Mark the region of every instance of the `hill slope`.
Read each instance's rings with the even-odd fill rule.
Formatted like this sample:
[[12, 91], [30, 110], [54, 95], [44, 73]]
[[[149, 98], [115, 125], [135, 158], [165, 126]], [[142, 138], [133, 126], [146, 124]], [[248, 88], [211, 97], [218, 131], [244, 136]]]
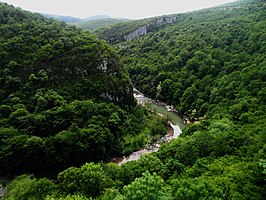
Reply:
[[[263, 96], [265, 87], [264, 81], [265, 49], [265, 3], [262, 1], [251, 1], [251, 3], [245, 3], [232, 4], [222, 7], [184, 14], [175, 22], [169, 25], [164, 24], [156, 29], [147, 31], [146, 35], [142, 37], [138, 37], [119, 44], [121, 48], [119, 49], [122, 59], [129, 71], [132, 80], [137, 88], [154, 98], [172, 103], [182, 112], [192, 117], [202, 117], [217, 105], [225, 103], [229, 106], [238, 103], [242, 97], [241, 95], [245, 90], [245, 97], [256, 101], [255, 96], [258, 100], [257, 105], [264, 104], [265, 100]], [[226, 102], [221, 100], [226, 98]], [[151, 21], [149, 26], [151, 29]], [[258, 85], [254, 85], [255, 81]]]
[[[198, 18], [197, 13], [206, 13], [215, 11], [219, 11], [217, 16], [211, 15], [210, 16], [214, 20], [223, 18], [218, 16], [225, 11], [238, 9], [240, 7], [244, 7], [247, 9], [264, 9], [265, 5], [263, 0], [255, 2], [251, 0], [243, 0], [241, 1], [237, 1], [233, 3], [223, 5], [212, 8], [205, 9], [198, 11], [169, 15], [167, 15], [151, 18], [136, 20], [125, 23], [118, 24], [112, 27], [104, 28], [97, 31], [99, 38], [103, 39], [111, 44], [116, 44], [127, 40], [126, 36], [144, 26], [147, 26], [147, 33], [151, 32], [155, 32], [167, 26], [172, 26], [176, 24], [180, 24], [190, 20], [194, 17]], [[225, 18], [227, 16], [221, 15]], [[237, 16], [240, 13], [236, 13]]]
[[[132, 92], [130, 94], [130, 83], [122, 69], [119, 60], [113, 50], [106, 44], [97, 40], [95, 36], [86, 33], [73, 27], [69, 27], [62, 23], [47, 19], [38, 15], [31, 14], [10, 8], [1, 3], [1, 33], [0, 40], [2, 41], [1, 45], [1, 86], [2, 84], [0, 99], [2, 100], [22, 89], [30, 93], [40, 85], [33, 84], [31, 89], [27, 90], [25, 85], [29, 80], [31, 74], [37, 75], [43, 69], [48, 77], [47, 83], [40, 83], [48, 89], [56, 88], [62, 94], [67, 92], [64, 97], [71, 99], [101, 98], [108, 94], [112, 100], [119, 101], [126, 100], [128, 90], [128, 98], [133, 99]], [[75, 85], [81, 85], [80, 92], [76, 90]], [[32, 95], [25, 94], [25, 100]], [[109, 81], [113, 83], [109, 85], [103, 84]]]
[[105, 15], [98, 15], [92, 16], [85, 18], [79, 18], [70, 16], [66, 16], [50, 14], [49, 14], [44, 13], [40, 14], [46, 17], [58, 20], [64, 22], [68, 23], [81, 22], [87, 22], [92, 20], [103, 19], [111, 18], [111, 16]]
[[74, 22], [78, 22], [83, 21], [79, 18], [74, 17], [70, 16], [66, 16], [56, 15], [51, 14], [41, 13], [41, 15], [45, 16], [45, 17], [54, 19], [64, 22], [69, 23]]
[[44, 14], [44, 13], [40, 15], [42, 15], [46, 17], [64, 22], [65, 22], [70, 25], [74, 25], [79, 28], [81, 28], [85, 30], [95, 30], [109, 26], [120, 23], [121, 22], [130, 21], [126, 19], [117, 19], [107, 15], [97, 15], [85, 18], [78, 18], [69, 16], [65, 16], [49, 14]]
[[[109, 45], [102, 41], [98, 40], [95, 36], [76, 28], [54, 20], [46, 18], [40, 15], [22, 11], [6, 4], [0, 3], [0, 83], [0, 164], [0, 176], [7, 175], [16, 175], [24, 172], [40, 174], [53, 173], [71, 166], [79, 165], [89, 161], [103, 161], [108, 159], [112, 156], [130, 152], [145, 145], [150, 131], [148, 123], [152, 122], [151, 117], [145, 110], [137, 106], [133, 97], [132, 85], [117, 55]], [[163, 125], [158, 118], [159, 126]]]
[[[6, 199], [61, 199], [130, 199], [134, 200], [145, 199], [154, 200], [163, 199], [167, 200], [178, 199], [245, 199], [264, 200], [266, 193], [266, 118], [265, 89], [266, 21], [265, 2], [261, 0], [246, 0], [224, 6], [183, 14], [135, 21], [116, 25], [112, 28], [100, 30], [98, 34], [106, 40], [115, 44], [137, 88], [155, 98], [169, 102], [175, 105], [179, 110], [197, 121], [186, 128], [179, 138], [162, 146], [158, 152], [144, 156], [139, 160], [126, 163], [120, 166], [110, 163], [87, 163], [79, 167], [72, 167], [58, 174], [56, 183], [45, 178], [39, 179], [24, 175], [19, 177], [10, 183], [7, 189]], [[64, 138], [65, 134], [61, 133], [59, 138]], [[111, 122], [116, 122], [114, 115]]]
[[104, 18], [105, 19], [103, 19], [95, 19], [87, 21], [79, 22], [73, 22], [68, 24], [73, 25], [74, 25], [79, 28], [81, 28], [85, 30], [97, 30], [101, 28], [108, 27], [106, 26], [111, 26], [115, 24], [117, 24], [121, 22], [130, 21], [126, 19]]

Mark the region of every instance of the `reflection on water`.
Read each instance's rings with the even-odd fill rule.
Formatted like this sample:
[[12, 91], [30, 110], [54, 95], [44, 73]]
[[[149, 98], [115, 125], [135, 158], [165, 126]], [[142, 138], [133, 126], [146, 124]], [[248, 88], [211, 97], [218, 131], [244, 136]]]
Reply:
[[125, 156], [118, 158], [113, 159], [112, 162], [116, 163], [120, 165], [129, 161], [131, 161], [138, 160], [141, 156], [142, 155], [149, 153], [158, 151], [159, 148], [161, 143], [170, 141], [171, 140], [178, 137], [182, 132], [182, 129], [186, 128], [185, 127], [185, 125], [181, 116], [175, 111], [173, 107], [165, 104], [161, 105], [163, 103], [158, 103], [151, 99], [146, 97], [141, 93], [138, 90], [134, 89], [134, 96], [136, 100], [137, 100], [139, 104], [147, 106], [151, 110], [164, 116], [170, 121], [170, 126], [172, 127], [173, 131], [173, 135], [166, 135], [159, 139], [155, 144], [147, 146], [145, 148], [138, 151], [134, 152], [130, 155], [126, 157]]
[[147, 107], [151, 109], [153, 111], [157, 113], [159, 113], [163, 115], [173, 124], [179, 126], [179, 127], [182, 131], [185, 127], [185, 124], [183, 123], [183, 119], [177, 112], [169, 111], [165, 106], [157, 104], [156, 102], [152, 101], [147, 101], [146, 103]]

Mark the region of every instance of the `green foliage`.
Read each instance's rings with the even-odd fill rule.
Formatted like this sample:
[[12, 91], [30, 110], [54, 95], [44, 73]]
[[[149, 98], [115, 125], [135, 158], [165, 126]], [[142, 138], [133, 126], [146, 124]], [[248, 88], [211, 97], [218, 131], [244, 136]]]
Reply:
[[131, 152], [144, 147], [150, 134], [163, 125], [161, 121], [152, 127], [148, 127], [152, 116], [147, 110], [136, 105], [133, 97], [132, 84], [119, 59], [117, 53], [106, 43], [97, 39], [94, 35], [63, 23], [35, 14], [17, 9], [4, 3], [0, 3], [1, 18], [0, 23], [0, 66], [0, 83], [1, 87], [0, 96], [0, 132], [1, 136], [0, 143], [0, 160], [1, 166], [0, 175], [6, 174], [11, 176], [26, 173], [44, 174], [57, 173], [71, 166], [79, 166], [86, 162], [97, 161], [107, 161], [112, 157]]
[[86, 197], [81, 195], [78, 195], [74, 194], [76, 195], [68, 195], [65, 197], [56, 197], [48, 196], [44, 199], [47, 200], [90, 200]]
[[107, 188], [109, 189], [106, 189], [103, 195], [99, 197], [99, 200], [109, 200], [123, 198], [122, 196], [121, 198], [119, 191], [117, 189], [111, 188]]
[[161, 118], [157, 116], [158, 117], [154, 117], [153, 120], [151, 120], [148, 127], [149, 127], [150, 132], [151, 136], [155, 136], [157, 135], [161, 136], [165, 135], [166, 131], [167, 131], [166, 129], [167, 119], [165, 118]]
[[146, 154], [148, 155], [144, 155], [137, 161], [133, 161], [123, 164], [121, 168], [121, 180], [123, 181], [124, 185], [128, 184], [133, 181], [136, 179], [134, 178], [140, 177], [144, 172], [148, 171], [152, 173], [155, 172], [153, 173], [161, 174], [162, 170], [162, 169], [164, 166], [160, 159], [157, 157], [151, 154]]
[[217, 160], [208, 166], [209, 168], [203, 176], [202, 178], [212, 179], [218, 187], [224, 188], [224, 192], [225, 198], [240, 199], [263, 199], [263, 187], [259, 184], [263, 184], [261, 175], [258, 169], [258, 165], [256, 163], [248, 162], [240, 162], [234, 157], [227, 157]]
[[[95, 103], [90, 100], [67, 102], [64, 98], [51, 90], [45, 93], [39, 92], [35, 95], [37, 103], [33, 112], [31, 113], [25, 108], [19, 108], [12, 112], [5, 122], [5, 127], [13, 126], [13, 128], [0, 129], [1, 137], [1, 144], [0, 160], [9, 160], [9, 162], [4, 162], [2, 172], [16, 173], [27, 172], [32, 172], [39, 173], [47, 169], [49, 165], [56, 165], [53, 170], [58, 171], [73, 165], [78, 166], [84, 162], [106, 160], [111, 156], [115, 154], [129, 153], [146, 145], [148, 136], [155, 130], [164, 129], [161, 121], [159, 121], [151, 127], [150, 115], [140, 107], [131, 108], [131, 113], [111, 103]], [[12, 166], [8, 165], [13, 162]]]
[[259, 164], [263, 169], [262, 173], [264, 176], [265, 177], [264, 180], [266, 179], [266, 161], [263, 159], [261, 159]]
[[[155, 136], [164, 132], [165, 121], [155, 117], [146, 110], [132, 103], [132, 94], [128, 76], [120, 68], [119, 59], [109, 46], [97, 40], [91, 35], [40, 16], [17, 10], [5, 4], [0, 4], [1, 13], [11, 13], [10, 17], [0, 18], [1, 25], [0, 48], [1, 68], [0, 73], [0, 82], [4, 87], [0, 89], [1, 106], [0, 111], [0, 151], [1, 175], [29, 172], [40, 174], [44, 171], [50, 173], [49, 169], [53, 168], [52, 172], [60, 171], [56, 184], [46, 179], [38, 179], [24, 175], [13, 180], [7, 187], [6, 199], [122, 199], [252, 199], [261, 200], [265, 198], [265, 161], [266, 157], [265, 110], [265, 3], [261, 0], [245, 0], [220, 7], [177, 15], [177, 21], [171, 24], [163, 23], [156, 23], [159, 18], [140, 20], [117, 25], [113, 28], [100, 30], [99, 35], [104, 34], [107, 41], [114, 43], [122, 42], [119, 51], [135, 85], [146, 94], [175, 105], [176, 108], [197, 122], [185, 129], [179, 138], [162, 145], [158, 152], [142, 156], [139, 160], [126, 163], [121, 166], [110, 163], [85, 163], [89, 161], [106, 161], [113, 156], [131, 152], [144, 146], [148, 139], [148, 135]], [[123, 43], [123, 36], [148, 23], [151, 23], [147, 35]], [[28, 30], [35, 31], [40, 30], [42, 37], [33, 33], [33, 38], [28, 38]], [[108, 60], [107, 70], [104, 66], [103, 60]], [[97, 66], [102, 63], [100, 73]], [[113, 68], [109, 68], [110, 61]]]
[[[106, 187], [107, 187], [109, 181], [103, 170], [103, 169], [100, 164], [88, 163], [84, 165], [79, 169], [77, 168], [70, 168], [65, 171], [60, 173], [58, 176], [60, 183], [61, 181], [60, 186], [64, 192], [65, 191], [67, 193], [71, 193], [80, 192], [86, 195], [94, 197], [99, 195], [100, 191], [101, 191]], [[76, 183], [75, 184], [75, 179], [76, 179], [80, 180]]]
[[183, 179], [181, 180], [175, 180], [173, 184], [173, 199], [180, 200], [184, 200], [188, 199], [195, 200], [201, 199], [199, 200], [205, 200], [209, 199], [209, 200], [213, 199], [218, 200], [223, 199], [223, 191], [215, 186], [212, 182], [203, 180], [193, 179]]
[[125, 196], [121, 199], [134, 200], [142, 199], [145, 200], [167, 200], [171, 199], [170, 195], [165, 187], [165, 184], [162, 178], [155, 173], [152, 175], [148, 172], [144, 172], [146, 173], [143, 173], [142, 177], [138, 178], [131, 184], [123, 188], [123, 196]]
[[115, 102], [120, 103], [124, 102], [133, 103], [132, 86], [115, 52], [105, 43], [99, 40], [93, 35], [79, 29], [51, 19], [48, 19], [40, 15], [22, 11], [1, 2], [0, 9], [3, 16], [0, 25], [0, 41], [4, 41], [0, 48], [1, 64], [1, 68], [0, 72], [2, 89], [0, 101], [5, 101], [10, 95], [15, 94], [19, 97], [25, 105], [31, 108], [32, 98], [36, 90], [43, 88], [53, 90], [67, 100], [73, 100], [77, 99], [82, 100], [91, 98], [104, 99]]
[[123, 22], [128, 21], [127, 19], [120, 19], [110, 18], [107, 18], [103, 19], [98, 19], [82, 22], [72, 22], [68, 24], [73, 25], [74, 25], [79, 28], [81, 28], [85, 30], [96, 31], [99, 29], [107, 27]]
[[144, 25], [145, 25], [151, 21], [150, 19], [145, 19], [143, 20], [135, 20], [127, 22], [123, 22], [112, 25], [114, 26], [108, 27], [103, 27], [95, 31], [97, 32], [98, 37], [106, 41], [111, 44], [116, 44], [124, 40], [124, 35], [128, 34], [134, 31], [138, 28]]
[[8, 186], [7, 189], [7, 193], [5, 194], [4, 199], [9, 200], [36, 200], [45, 199], [46, 196], [55, 192], [57, 187], [49, 180], [45, 178], [43, 179], [38, 179], [31, 177], [33, 176], [22, 175], [13, 180]]
[[[129, 41], [119, 40], [118, 50], [129, 72], [135, 87], [150, 97], [165, 101], [175, 105], [180, 112], [187, 115], [193, 119], [198, 119], [207, 115], [211, 115], [215, 112], [232, 115], [233, 120], [238, 122], [243, 120], [248, 121], [254, 116], [260, 116], [256, 112], [258, 104], [261, 109], [265, 109], [263, 96], [264, 92], [265, 84], [263, 77], [265, 77], [265, 49], [263, 44], [265, 43], [265, 5], [261, 0], [254, 0], [247, 2], [242, 1], [242, 6], [237, 7], [233, 4], [223, 7], [212, 9], [207, 9], [195, 12], [176, 15], [177, 19], [175, 23], [166, 25], [164, 24], [159, 25], [157, 21], [165, 17], [153, 18], [146, 20], [140, 22], [149, 24], [156, 23], [158, 28], [149, 30], [148, 34], [141, 36]], [[120, 29], [129, 29], [134, 27], [132, 22], [129, 22]], [[108, 29], [109, 32], [114, 31], [119, 31], [119, 27], [113, 26], [116, 30]], [[109, 36], [104, 35], [112, 40], [117, 34]], [[141, 26], [139, 22], [134, 21], [134, 25]]]

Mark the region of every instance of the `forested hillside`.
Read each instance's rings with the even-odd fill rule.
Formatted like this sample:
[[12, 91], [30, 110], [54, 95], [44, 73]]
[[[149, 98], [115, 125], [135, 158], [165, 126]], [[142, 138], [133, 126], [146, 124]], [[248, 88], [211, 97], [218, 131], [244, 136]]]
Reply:
[[180, 15], [175, 23], [168, 25], [163, 25], [162, 28], [157, 27], [158, 31], [154, 31], [150, 30], [145, 36], [141, 36], [131, 40], [119, 43], [119, 50], [121, 57], [129, 72], [132, 80], [136, 88], [153, 98], [165, 101], [175, 105], [178, 110], [192, 118], [199, 118], [211, 112], [221, 112], [223, 108], [237, 120], [241, 114], [253, 113], [259, 108], [256, 106], [263, 106], [259, 110], [263, 109], [265, 102], [265, 50], [266, 52], [265, 37], [266, 31], [265, 18], [266, 14], [265, 10], [266, 6], [264, 1], [244, 1], [241, 3], [236, 3], [225, 6]]
[[40, 14], [48, 18], [50, 18], [58, 20], [62, 22], [64, 22], [70, 25], [74, 25], [79, 28], [81, 28], [84, 30], [88, 30], [92, 31], [95, 30], [116, 24], [120, 23], [121, 22], [129, 21], [128, 19], [112, 18], [111, 16], [105, 15], [98, 15], [92, 16], [85, 18], [78, 18], [69, 16], [65, 16], [48, 14]]
[[132, 85], [117, 55], [109, 45], [99, 40], [94, 36], [74, 27], [70, 27], [63, 23], [34, 14], [20, 10], [1, 2], [0, 7], [0, 66], [0, 156], [0, 176], [12, 176], [23, 173], [48, 174], [56, 173], [71, 166], [79, 166], [85, 162], [96, 161], [105, 161], [114, 156], [128, 153], [142, 147], [146, 144], [149, 135], [157, 135], [152, 132], [152, 127], [162, 126], [165, 131], [164, 122], [159, 118], [152, 119], [150, 114], [142, 108], [136, 105], [133, 96]]
[[[37, 177], [33, 175], [20, 175], [9, 184], [4, 199], [40, 199], [53, 200], [57, 199], [140, 200], [168, 200], [205, 199], [264, 200], [266, 195], [266, 79], [266, 5], [264, 0], [244, 0], [235, 3], [188, 13], [127, 22], [98, 31], [99, 37], [114, 45], [136, 88], [153, 98], [173, 104], [180, 112], [192, 119], [193, 123], [186, 128], [179, 138], [165, 144], [156, 152], [143, 156], [138, 160], [119, 165], [105, 162], [109, 152], [127, 153], [144, 145], [147, 141], [147, 135], [163, 131], [162, 121], [134, 104], [130, 82], [115, 52], [105, 43], [82, 31], [42, 17], [18, 10], [4, 4], [0, 4], [2, 10], [8, 13], [5, 18], [11, 18], [10, 22], [4, 21], [0, 29], [12, 29], [8, 35], [1, 34], [1, 90], [1, 136], [0, 153], [1, 173], [15, 173], [34, 172]], [[37, 28], [38, 42], [29, 49], [22, 43], [34, 31], [26, 32], [21, 39], [11, 43], [19, 35], [14, 31], [28, 30], [35, 21], [42, 25]], [[52, 168], [65, 169], [56, 176], [41, 178], [40, 171]], [[43, 29], [50, 27], [47, 38], [42, 39]], [[68, 49], [65, 41], [74, 39], [75, 44]], [[74, 66], [85, 66], [82, 72], [74, 70]], [[63, 46], [58, 49], [56, 44], [61, 38]], [[31, 23], [27, 26], [20, 22], [28, 19]], [[90, 159], [95, 162], [84, 163]], [[113, 67], [118, 70], [109, 72]]]
[[73, 22], [67, 23], [71, 25], [75, 25], [76, 27], [84, 29], [84, 30], [88, 30], [92, 31], [97, 30], [101, 28], [112, 26], [112, 25], [127, 21], [129, 21], [130, 20], [124, 19], [109, 18], [106, 18], [102, 19], [97, 19], [88, 21], [78, 22]]

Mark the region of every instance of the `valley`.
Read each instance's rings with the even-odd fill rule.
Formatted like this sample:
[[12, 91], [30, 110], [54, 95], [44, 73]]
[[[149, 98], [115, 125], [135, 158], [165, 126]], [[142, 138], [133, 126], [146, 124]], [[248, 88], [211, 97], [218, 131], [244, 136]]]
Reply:
[[[211, 8], [195, 11], [135, 20], [123, 21], [113, 24], [109, 20], [104, 27], [97, 27], [92, 31], [88, 31], [86, 27], [71, 25], [0, 2], [0, 161], [0, 176], [1, 200], [119, 200], [232, 199], [263, 200], [266, 195], [266, 36], [266, 5], [264, 0], [240, 0]], [[67, 16], [67, 20], [78, 20]]]

